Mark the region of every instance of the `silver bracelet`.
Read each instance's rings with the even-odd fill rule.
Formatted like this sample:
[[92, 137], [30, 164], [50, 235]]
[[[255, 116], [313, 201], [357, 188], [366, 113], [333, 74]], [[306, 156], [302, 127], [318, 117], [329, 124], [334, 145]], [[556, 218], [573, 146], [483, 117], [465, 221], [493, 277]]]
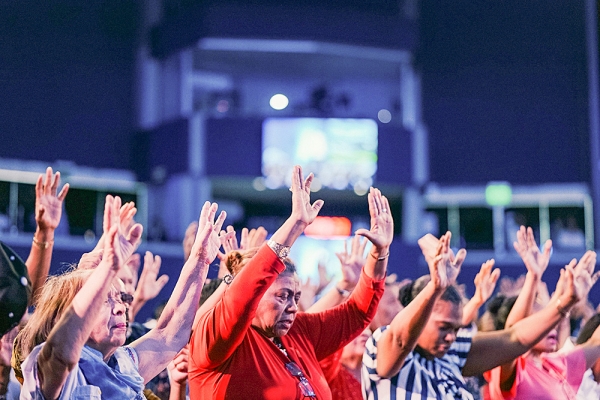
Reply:
[[275, 253], [281, 260], [286, 259], [289, 254], [290, 250], [290, 246], [286, 246], [278, 243], [272, 240], [267, 240], [267, 244]]

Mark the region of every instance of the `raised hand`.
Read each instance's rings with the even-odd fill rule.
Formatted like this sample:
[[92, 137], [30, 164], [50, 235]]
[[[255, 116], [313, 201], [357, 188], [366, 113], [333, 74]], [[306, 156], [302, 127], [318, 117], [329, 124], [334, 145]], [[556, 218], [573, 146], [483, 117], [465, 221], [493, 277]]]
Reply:
[[[217, 256], [221, 261], [225, 261], [227, 257], [227, 253], [232, 251], [243, 250], [243, 246], [239, 246], [238, 243], [235, 231], [232, 225], [228, 225], [226, 231], [221, 230], [220, 235], [225, 235], [226, 233], [230, 233], [230, 237], [224, 241], [222, 245], [223, 251], [218, 252]], [[243, 228], [242, 233], [242, 242], [244, 239], [244, 235], [247, 239], [247, 232], [248, 232], [247, 228]]]
[[302, 222], [308, 225], [314, 221], [318, 214], [324, 203], [323, 200], [316, 200], [311, 206], [310, 199], [310, 187], [314, 176], [312, 173], [304, 180], [301, 166], [296, 165], [293, 170], [291, 191], [292, 191], [292, 215], [297, 221]]
[[52, 167], [48, 167], [46, 171], [45, 180], [43, 175], [39, 175], [35, 188], [36, 195], [35, 210], [35, 217], [37, 225], [40, 230], [55, 230], [59, 225], [62, 214], [62, 206], [69, 189], [69, 183], [64, 185], [58, 194], [57, 193], [60, 180], [60, 172], [53, 173]]
[[240, 244], [243, 249], [248, 249], [261, 246], [266, 240], [268, 233], [264, 227], [260, 226], [258, 228], [250, 230], [246, 236], [244, 233], [244, 228], [242, 231], [241, 242]]
[[164, 274], [159, 277], [158, 276], [161, 264], [161, 257], [157, 255], [155, 256], [147, 250], [144, 257], [144, 263], [142, 271], [134, 296], [143, 301], [147, 301], [155, 298], [160, 292], [169, 280], [169, 276]]
[[117, 228], [116, 239], [120, 244], [114, 250], [119, 252], [118, 256], [124, 262], [130, 258], [139, 245], [143, 230], [142, 224], [137, 223], [133, 223], [133, 218], [136, 210], [132, 203], [128, 203], [122, 207], [121, 204], [121, 198], [118, 196], [107, 195], [106, 200], [103, 224], [104, 230], [104, 236], [111, 229], [107, 227], [113, 227]]
[[119, 221], [121, 202], [120, 198], [107, 195], [106, 198], [103, 225], [103, 233], [104, 239], [103, 244], [102, 261], [108, 264], [113, 271], [119, 271], [131, 254], [127, 249], [122, 248], [122, 242], [118, 239]]
[[176, 383], [180, 385], [185, 385], [187, 381], [188, 377], [188, 365], [189, 353], [188, 346], [185, 346], [168, 365], [167, 368], [169, 372], [169, 377], [171, 381]]
[[541, 252], [536, 243], [534, 238], [533, 231], [531, 227], [526, 228], [522, 225], [517, 233], [517, 240], [513, 244], [515, 249], [525, 264], [527, 270], [537, 278], [541, 278], [549, 263], [552, 246], [551, 240], [547, 240]]
[[221, 228], [226, 217], [225, 211], [222, 211], [215, 222], [215, 217], [218, 207], [216, 203], [211, 203], [207, 201], [203, 205], [198, 223], [198, 228], [195, 240], [191, 250], [190, 258], [197, 257], [198, 261], [209, 264], [216, 258], [220, 247], [227, 240], [235, 233], [231, 232], [219, 235]]
[[223, 251], [218, 253], [218, 257], [221, 261], [225, 261], [229, 252], [239, 250], [248, 250], [260, 246], [266, 239], [268, 233], [261, 225], [259, 228], [250, 230], [243, 228], [241, 234], [241, 238], [239, 245], [232, 226], [228, 226], [226, 231], [221, 231], [221, 235], [228, 234], [233, 231], [232, 236], [223, 243]]
[[365, 250], [368, 240], [362, 238], [358, 235], [355, 235], [351, 240], [351, 247], [349, 252], [348, 250], [347, 241], [344, 242], [344, 251], [342, 252], [335, 253], [341, 263], [342, 271], [342, 278], [338, 285], [342, 290], [352, 290], [358, 282], [361, 270], [365, 264], [366, 260], [365, 254]]
[[319, 286], [318, 282], [313, 282], [309, 276], [305, 281], [301, 282], [301, 291], [302, 295], [299, 300], [298, 304], [301, 311], [306, 311], [312, 306], [315, 301], [315, 297], [319, 291]]
[[486, 302], [490, 298], [493, 293], [500, 274], [500, 269], [497, 268], [492, 271], [495, 261], [491, 259], [482, 264], [480, 271], [476, 276], [474, 280], [475, 288], [475, 293], [474, 297], [482, 304]]
[[429, 268], [432, 281], [435, 287], [445, 288], [455, 283], [463, 262], [466, 256], [466, 250], [461, 248], [455, 256], [449, 245], [451, 238], [451, 232], [448, 232], [439, 239], [435, 253], [433, 253], [429, 247], [429, 241], [423, 242], [420, 238], [419, 244], [428, 263]]
[[595, 263], [596, 265], [596, 253], [590, 250], [583, 255], [577, 264], [573, 267], [575, 259], [569, 264], [573, 270], [574, 283], [578, 297], [581, 300], [586, 299], [591, 288], [596, 282], [600, 276], [600, 272], [594, 273]]
[[389, 247], [393, 239], [394, 226], [389, 203], [386, 197], [382, 195], [379, 189], [371, 187], [368, 195], [369, 209], [371, 219], [370, 230], [362, 229], [357, 229], [356, 234], [366, 237], [373, 245], [378, 250], [390, 248]]

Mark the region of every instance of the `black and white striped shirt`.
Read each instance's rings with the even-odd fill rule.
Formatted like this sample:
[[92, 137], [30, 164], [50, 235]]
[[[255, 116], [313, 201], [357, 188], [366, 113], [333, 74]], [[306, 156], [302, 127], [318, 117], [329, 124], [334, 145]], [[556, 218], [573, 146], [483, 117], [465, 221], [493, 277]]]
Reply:
[[409, 354], [398, 374], [388, 379], [379, 377], [376, 372], [377, 362], [377, 344], [383, 333], [389, 326], [385, 326], [376, 330], [368, 341], [363, 359], [361, 374], [363, 397], [368, 400], [423, 400], [473, 400], [473, 396], [465, 387], [465, 382], [462, 376], [461, 369], [464, 365], [471, 346], [473, 331], [459, 329], [456, 340], [444, 357], [429, 360], [414, 351]]

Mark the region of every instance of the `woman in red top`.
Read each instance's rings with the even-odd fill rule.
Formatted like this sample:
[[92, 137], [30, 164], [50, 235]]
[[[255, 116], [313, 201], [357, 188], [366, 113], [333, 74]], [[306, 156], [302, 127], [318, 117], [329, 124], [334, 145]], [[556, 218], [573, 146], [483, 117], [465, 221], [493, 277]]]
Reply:
[[263, 245], [236, 277], [214, 308], [199, 318], [190, 342], [189, 379], [191, 399], [253, 399], [278, 400], [307, 398], [330, 399], [331, 394], [318, 362], [349, 342], [366, 328], [374, 314], [383, 289], [390, 244], [393, 236], [393, 223], [387, 199], [376, 189], [372, 188], [368, 196], [371, 219], [371, 230], [361, 229], [357, 231], [373, 243], [368, 261], [364, 267], [358, 284], [348, 301], [337, 307], [315, 314], [298, 313], [297, 303], [300, 296], [300, 283], [292, 266], [286, 266], [282, 261], [287, 255], [289, 248], [309, 224], [314, 220], [323, 204], [321, 199], [310, 205], [310, 188], [312, 174], [304, 181], [300, 167], [296, 165], [292, 178], [292, 214], [273, 235], [267, 245]]

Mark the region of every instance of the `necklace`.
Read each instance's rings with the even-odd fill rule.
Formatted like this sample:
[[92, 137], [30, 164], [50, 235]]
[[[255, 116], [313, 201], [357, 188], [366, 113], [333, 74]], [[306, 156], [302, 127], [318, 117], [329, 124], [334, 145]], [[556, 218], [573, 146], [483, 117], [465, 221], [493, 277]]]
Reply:
[[279, 350], [281, 350], [286, 357], [288, 356], [287, 351], [284, 347], [280, 339], [276, 337], [274, 338], [273, 339], [273, 343], [277, 346]]

